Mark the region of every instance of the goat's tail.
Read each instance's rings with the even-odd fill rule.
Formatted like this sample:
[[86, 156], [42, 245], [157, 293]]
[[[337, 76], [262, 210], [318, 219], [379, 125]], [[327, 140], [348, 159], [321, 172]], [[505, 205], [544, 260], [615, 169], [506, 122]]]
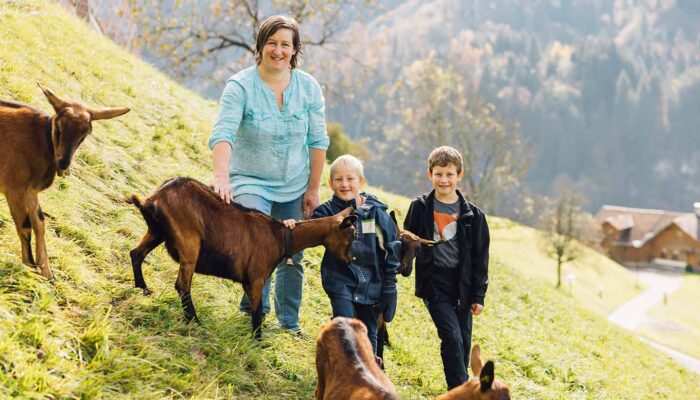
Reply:
[[124, 201], [128, 204], [132, 204], [136, 206], [137, 208], [141, 209], [142, 207], [142, 200], [136, 195], [132, 194], [124, 198]]
[[158, 220], [155, 206], [152, 201], [148, 201], [144, 202], [139, 196], [133, 194], [124, 198], [124, 201], [129, 204], [132, 204], [138, 208], [148, 226], [156, 231], [160, 230], [160, 224], [157, 222]]

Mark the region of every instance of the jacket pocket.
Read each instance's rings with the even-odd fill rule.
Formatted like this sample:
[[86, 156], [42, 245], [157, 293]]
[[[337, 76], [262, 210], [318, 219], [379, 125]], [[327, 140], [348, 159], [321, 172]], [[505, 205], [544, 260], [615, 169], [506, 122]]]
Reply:
[[375, 266], [375, 254], [370, 247], [366, 240], [353, 240], [351, 243], [351, 250], [353, 257], [353, 263], [360, 266]]

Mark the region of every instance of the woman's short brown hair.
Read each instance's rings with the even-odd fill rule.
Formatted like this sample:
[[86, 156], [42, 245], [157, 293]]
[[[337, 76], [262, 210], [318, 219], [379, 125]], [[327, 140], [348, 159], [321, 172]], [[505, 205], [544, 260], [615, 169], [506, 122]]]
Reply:
[[429, 166], [429, 171], [432, 173], [434, 167], [438, 166], [441, 167], [445, 167], [452, 163], [456, 168], [458, 174], [462, 172], [463, 164], [463, 160], [461, 154], [455, 148], [448, 146], [442, 146], [434, 149], [430, 154], [428, 158]]
[[293, 46], [296, 53], [291, 57], [290, 65], [292, 69], [296, 68], [300, 63], [298, 56], [304, 54], [300, 37], [300, 28], [298, 22], [293, 18], [282, 15], [275, 15], [266, 19], [260, 26], [256, 35], [256, 47], [255, 60], [257, 65], [260, 65], [262, 58], [262, 50], [269, 37], [275, 34], [280, 29], [288, 29], [292, 31], [293, 35]]

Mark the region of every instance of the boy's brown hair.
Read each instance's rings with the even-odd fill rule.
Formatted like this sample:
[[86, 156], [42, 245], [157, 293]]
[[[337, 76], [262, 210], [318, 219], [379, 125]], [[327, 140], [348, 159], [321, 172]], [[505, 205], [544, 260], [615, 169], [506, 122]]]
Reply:
[[455, 148], [448, 146], [443, 146], [433, 149], [428, 158], [429, 170], [432, 174], [434, 166], [444, 167], [453, 164], [457, 169], [458, 174], [462, 172], [463, 162], [461, 154]]

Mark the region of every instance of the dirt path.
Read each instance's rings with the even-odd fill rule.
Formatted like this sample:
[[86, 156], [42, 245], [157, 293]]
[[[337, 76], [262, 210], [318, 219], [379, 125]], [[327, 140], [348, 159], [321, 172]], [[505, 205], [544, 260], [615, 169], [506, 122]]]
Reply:
[[[608, 316], [608, 320], [632, 332], [646, 320], [648, 311], [655, 306], [663, 301], [665, 295], [668, 295], [678, 289], [682, 283], [683, 274], [648, 270], [638, 271], [640, 281], [647, 285], [648, 289], [639, 295], [619, 307]], [[638, 336], [643, 341], [664, 352], [681, 363], [688, 369], [696, 373], [700, 374], [700, 360], [679, 352], [668, 347]]]

